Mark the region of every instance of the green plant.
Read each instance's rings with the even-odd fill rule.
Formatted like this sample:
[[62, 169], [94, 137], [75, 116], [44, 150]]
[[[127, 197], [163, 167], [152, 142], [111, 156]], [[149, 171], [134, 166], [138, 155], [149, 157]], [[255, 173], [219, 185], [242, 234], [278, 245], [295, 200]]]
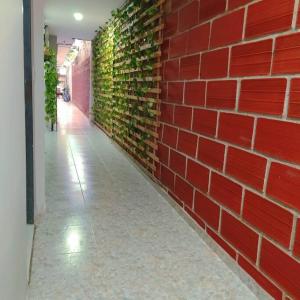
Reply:
[[57, 121], [57, 111], [56, 90], [58, 82], [58, 76], [56, 68], [56, 52], [52, 49], [48, 47], [44, 47], [44, 54], [45, 88], [45, 110], [46, 114], [45, 118], [48, 123], [50, 121], [51, 127], [52, 132]]
[[159, 0], [130, 0], [123, 7], [112, 12], [112, 18], [104, 28], [99, 28], [93, 43], [93, 53], [94, 57], [93, 70], [94, 102], [93, 112], [95, 121], [104, 128], [131, 153], [145, 161], [151, 160], [154, 152], [155, 134], [157, 130], [157, 117], [159, 108], [158, 99], [159, 81], [153, 78], [159, 74], [156, 64], [158, 60], [156, 55], [160, 47], [158, 42], [160, 37], [160, 20], [157, 16], [160, 12]]

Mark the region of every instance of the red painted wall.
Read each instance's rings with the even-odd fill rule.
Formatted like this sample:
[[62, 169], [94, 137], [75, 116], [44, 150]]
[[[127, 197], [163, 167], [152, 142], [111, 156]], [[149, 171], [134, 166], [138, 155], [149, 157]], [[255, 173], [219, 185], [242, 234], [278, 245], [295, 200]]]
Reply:
[[84, 42], [83, 46], [80, 51], [76, 60], [72, 67], [72, 101], [84, 114], [88, 116], [89, 112], [90, 90], [90, 77], [91, 69], [90, 60], [91, 50], [91, 46], [90, 42]]
[[181, 207], [245, 270], [268, 292], [276, 299], [300, 299], [300, 82], [300, 19], [298, 15], [298, 0], [167, 0], [163, 50], [163, 72], [160, 137], [158, 155], [160, 160], [156, 176]]

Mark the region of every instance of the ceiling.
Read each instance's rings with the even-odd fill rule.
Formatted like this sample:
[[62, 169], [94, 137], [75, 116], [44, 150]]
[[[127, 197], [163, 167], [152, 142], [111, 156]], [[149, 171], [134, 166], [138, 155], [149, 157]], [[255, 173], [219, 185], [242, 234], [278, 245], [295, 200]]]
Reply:
[[[121, 6], [124, 2], [124, 0], [46, 0], [45, 9], [45, 24], [49, 26], [49, 30], [50, 34], [58, 35], [58, 44], [72, 44], [72, 39], [74, 38], [86, 40], [90, 40], [95, 36], [95, 31], [99, 26], [103, 26], [108, 19], [110, 18], [112, 10]], [[84, 16], [83, 20], [79, 22], [74, 19], [73, 14], [76, 12], [80, 12]]]

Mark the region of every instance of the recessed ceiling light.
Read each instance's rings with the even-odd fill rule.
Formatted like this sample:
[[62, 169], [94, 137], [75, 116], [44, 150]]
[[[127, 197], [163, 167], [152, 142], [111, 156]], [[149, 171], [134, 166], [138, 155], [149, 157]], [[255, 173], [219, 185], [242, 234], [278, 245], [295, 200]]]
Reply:
[[76, 21], [81, 21], [83, 19], [83, 15], [81, 13], [77, 12], [73, 14], [74, 17]]

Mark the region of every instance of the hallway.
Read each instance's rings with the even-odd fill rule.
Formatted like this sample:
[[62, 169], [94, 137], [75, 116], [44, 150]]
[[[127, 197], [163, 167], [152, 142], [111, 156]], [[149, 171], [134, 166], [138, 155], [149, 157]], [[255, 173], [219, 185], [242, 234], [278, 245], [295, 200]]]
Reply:
[[141, 174], [127, 157], [99, 129], [89, 125], [87, 118], [73, 105], [60, 101], [59, 106], [59, 132], [46, 132], [46, 164], [47, 214], [37, 226], [35, 238], [30, 289], [30, 299], [40, 300], [45, 299], [157, 299], [198, 299], [257, 299], [240, 280], [207, 246], [155, 188], [153, 184]]

